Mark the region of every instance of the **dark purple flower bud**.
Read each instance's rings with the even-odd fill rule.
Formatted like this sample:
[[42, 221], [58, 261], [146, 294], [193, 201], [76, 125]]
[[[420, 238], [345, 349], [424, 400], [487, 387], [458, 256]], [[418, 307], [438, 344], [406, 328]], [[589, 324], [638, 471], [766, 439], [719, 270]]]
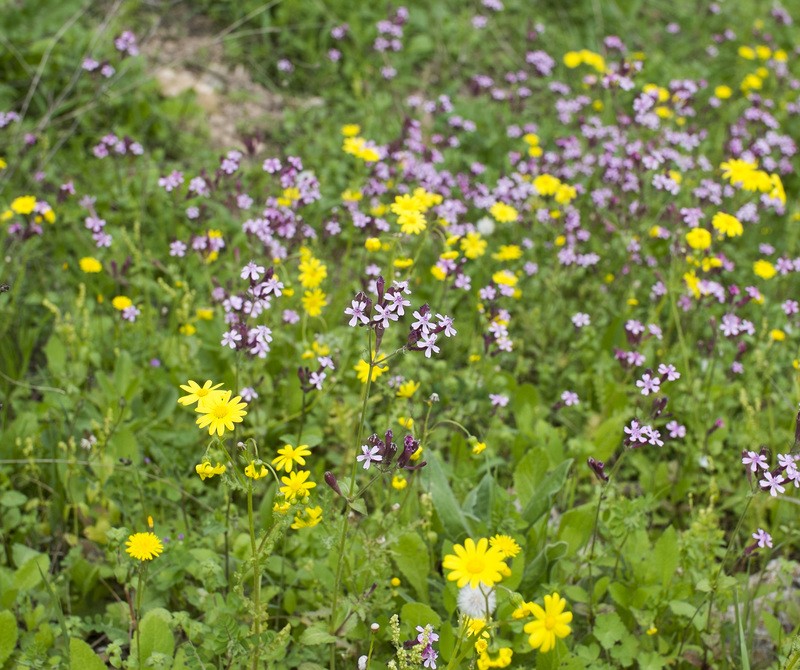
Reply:
[[587, 460], [587, 463], [599, 480], [606, 482], [610, 479], [604, 471], [605, 464], [601, 461], [598, 461], [590, 456]]
[[659, 417], [663, 412], [668, 402], [668, 397], [664, 396], [654, 399], [651, 415], [654, 419]]
[[796, 417], [796, 422], [794, 442], [795, 448], [800, 442], [800, 410]]
[[711, 428], [707, 431], [707, 437], [714, 433], [717, 430], [721, 428], [724, 424], [723, 420], [719, 417], [714, 423]]
[[371, 434], [366, 440], [367, 444], [372, 447], [379, 447], [383, 445], [383, 440], [375, 433]]
[[398, 459], [397, 464], [399, 468], [406, 468], [411, 458], [419, 447], [419, 442], [410, 435], [407, 435], [404, 439], [404, 446], [403, 451]]
[[378, 303], [383, 303], [385, 284], [385, 279], [380, 275], [376, 281], [376, 286], [378, 301]]
[[411, 348], [415, 347], [421, 337], [422, 332], [421, 329], [412, 329], [409, 333], [407, 341], [407, 347]]
[[332, 472], [326, 471], [324, 474], [324, 480], [329, 487], [336, 493], [340, 496], [343, 496], [338, 484], [337, 480], [335, 476]]

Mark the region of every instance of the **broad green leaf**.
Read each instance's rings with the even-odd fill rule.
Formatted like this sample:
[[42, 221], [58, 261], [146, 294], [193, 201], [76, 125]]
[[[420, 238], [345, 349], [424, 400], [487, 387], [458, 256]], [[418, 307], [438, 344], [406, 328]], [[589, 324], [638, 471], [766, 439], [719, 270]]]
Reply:
[[153, 653], [160, 653], [172, 658], [175, 646], [174, 637], [170, 627], [171, 617], [168, 611], [162, 608], [157, 608], [147, 612], [139, 623], [140, 629], [141, 659], [144, 664]]
[[573, 554], [586, 544], [592, 536], [596, 515], [597, 503], [588, 503], [569, 510], [562, 515], [557, 536], [558, 540], [565, 541], [568, 546], [568, 553]]
[[441, 620], [438, 614], [429, 606], [423, 603], [415, 602], [404, 604], [401, 609], [400, 614], [401, 623], [407, 626], [414, 630], [416, 626], [423, 626], [430, 624], [435, 628], [440, 626]]
[[602, 613], [597, 617], [592, 632], [594, 636], [606, 650], [610, 649], [618, 642], [629, 635], [628, 631], [618, 614], [616, 612]]
[[14, 573], [13, 582], [13, 586], [21, 592], [29, 591], [42, 582], [42, 574], [47, 574], [50, 566], [50, 560], [47, 555], [41, 554], [28, 560]]
[[329, 644], [336, 641], [338, 639], [329, 633], [325, 624], [323, 623], [317, 623], [306, 628], [302, 633], [300, 637], [300, 643], [304, 645], [314, 646], [315, 645]]
[[567, 546], [566, 542], [560, 542], [547, 545], [526, 567], [521, 581], [518, 588], [519, 591], [526, 593], [531, 591], [537, 586], [547, 579], [550, 571], [557, 561], [567, 554]]
[[411, 532], [399, 537], [394, 550], [394, 560], [401, 573], [414, 589], [421, 600], [428, 601], [428, 586], [427, 579], [430, 572], [430, 563], [427, 545], [418, 534]]
[[436, 511], [448, 536], [452, 538], [458, 538], [472, 535], [471, 528], [461, 506], [456, 500], [449, 484], [447, 476], [437, 454], [426, 455], [427, 464], [422, 472], [422, 476], [426, 483]]
[[549, 511], [552, 506], [553, 500], [555, 496], [562, 488], [566, 480], [573, 461], [571, 458], [559, 464], [556, 468], [547, 474], [537, 488], [531, 499], [525, 507], [522, 515], [529, 525], [533, 524]]
[[91, 646], [81, 639], [74, 638], [70, 638], [69, 644], [70, 654], [70, 670], [106, 670], [106, 664], [96, 655]]
[[15, 616], [12, 612], [5, 610], [0, 613], [0, 668], [13, 653], [18, 637], [18, 628]]
[[656, 542], [654, 547], [650, 564], [651, 570], [656, 582], [660, 581], [663, 588], [667, 587], [674, 577], [678, 564], [679, 557], [677, 533], [673, 526], [668, 526], [664, 531]]

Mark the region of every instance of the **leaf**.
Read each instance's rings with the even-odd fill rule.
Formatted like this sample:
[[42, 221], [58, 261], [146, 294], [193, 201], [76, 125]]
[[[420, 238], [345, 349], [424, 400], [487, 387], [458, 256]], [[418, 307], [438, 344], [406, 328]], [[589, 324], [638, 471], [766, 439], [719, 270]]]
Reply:
[[316, 623], [306, 628], [300, 636], [300, 643], [306, 645], [314, 646], [315, 645], [329, 644], [336, 641], [338, 639], [329, 633], [326, 628], [325, 624], [321, 623]]
[[560, 542], [553, 544], [549, 544], [525, 567], [525, 571], [522, 579], [519, 585], [518, 590], [522, 592], [529, 592], [544, 581], [545, 581], [550, 571], [557, 561], [567, 553], [567, 546], [566, 542]]
[[569, 510], [562, 515], [559, 526], [557, 539], [566, 542], [568, 546], [568, 553], [573, 554], [586, 544], [593, 532], [597, 506], [596, 503], [589, 503]]
[[448, 536], [452, 538], [458, 538], [464, 535], [471, 536], [472, 532], [469, 524], [449, 485], [448, 480], [438, 456], [434, 454], [426, 455], [427, 465], [423, 470], [423, 478], [427, 480], [426, 487], [429, 491], [436, 511]]
[[737, 625], [740, 649], [741, 661], [741, 670], [750, 670], [749, 655], [747, 649], [747, 642], [743, 626], [742, 619], [740, 615], [740, 610], [738, 596], [738, 588], [734, 593], [735, 619]]
[[668, 526], [656, 542], [654, 547], [650, 564], [653, 576], [655, 577], [654, 582], [660, 580], [663, 588], [666, 588], [673, 578], [678, 565], [679, 556], [677, 532], [673, 526]]
[[394, 560], [399, 570], [415, 590], [421, 600], [428, 601], [428, 586], [427, 579], [430, 569], [430, 563], [428, 549], [422, 538], [414, 532], [410, 532], [399, 537], [394, 552]]
[[567, 459], [561, 463], [553, 470], [547, 473], [540, 485], [538, 486], [529, 502], [525, 507], [522, 515], [529, 525], [533, 525], [542, 516], [549, 511], [552, 506], [553, 499], [563, 486], [565, 482], [573, 461], [572, 459]]
[[16, 619], [12, 612], [5, 610], [0, 613], [0, 668], [14, 651], [18, 637], [18, 628]]
[[412, 630], [417, 626], [423, 626], [430, 624], [436, 628], [440, 626], [441, 620], [438, 614], [430, 607], [423, 603], [413, 602], [404, 604], [401, 609], [400, 614], [401, 622], [410, 626]]
[[69, 644], [70, 654], [70, 670], [106, 670], [106, 665], [87, 643], [80, 639], [74, 638], [70, 638]]
[[162, 608], [157, 608], [147, 612], [139, 624], [140, 629], [141, 659], [145, 664], [152, 654], [159, 653], [172, 658], [175, 646], [174, 637], [170, 627], [171, 619], [170, 613]]
[[31, 590], [39, 584], [42, 580], [42, 574], [46, 574], [49, 570], [50, 562], [48, 555], [41, 554], [26, 561], [14, 574], [12, 581], [14, 587], [22, 592]]
[[600, 643], [604, 649], [609, 650], [618, 642], [628, 636], [628, 631], [618, 614], [615, 612], [600, 614], [597, 618], [592, 632], [594, 636]]

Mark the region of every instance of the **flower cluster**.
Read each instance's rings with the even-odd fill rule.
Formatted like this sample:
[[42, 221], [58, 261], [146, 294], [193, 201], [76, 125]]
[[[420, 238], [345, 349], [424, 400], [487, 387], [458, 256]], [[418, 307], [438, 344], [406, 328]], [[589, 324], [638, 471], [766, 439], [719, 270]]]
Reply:
[[222, 437], [226, 431], [234, 431], [234, 423], [240, 423], [247, 412], [243, 409], [248, 405], [242, 401], [240, 396], [231, 397], [233, 391], [220, 389], [222, 383], [214, 385], [209, 379], [201, 386], [190, 379], [187, 384], [180, 387], [188, 394], [178, 399], [179, 403], [185, 406], [197, 404], [195, 411], [201, 415], [196, 421], [197, 425], [202, 429], [208, 427], [209, 435], [217, 434], [218, 437]]

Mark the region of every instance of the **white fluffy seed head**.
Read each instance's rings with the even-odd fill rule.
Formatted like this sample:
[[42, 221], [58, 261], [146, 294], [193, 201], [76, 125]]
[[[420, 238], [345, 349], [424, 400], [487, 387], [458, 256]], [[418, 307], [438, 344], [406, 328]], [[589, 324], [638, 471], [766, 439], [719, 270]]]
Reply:
[[459, 609], [466, 615], [475, 619], [488, 619], [494, 611], [496, 607], [496, 596], [495, 589], [479, 584], [477, 588], [473, 588], [468, 584], [460, 589], [457, 601]]

